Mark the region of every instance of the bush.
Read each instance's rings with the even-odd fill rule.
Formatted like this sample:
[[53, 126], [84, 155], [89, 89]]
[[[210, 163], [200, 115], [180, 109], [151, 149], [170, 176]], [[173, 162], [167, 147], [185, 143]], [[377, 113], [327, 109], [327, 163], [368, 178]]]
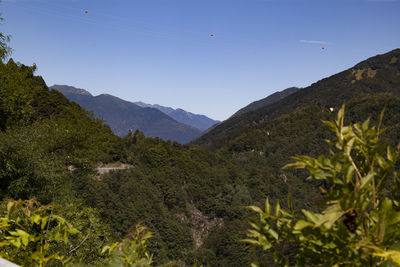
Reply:
[[[326, 140], [331, 147], [329, 157], [321, 156], [314, 158], [306, 156], [297, 156], [293, 158], [295, 162], [287, 165], [283, 168], [306, 168], [310, 174], [309, 179], [321, 181], [324, 186], [319, 188], [324, 197], [322, 203], [323, 212], [313, 212], [303, 209], [300, 213], [293, 210], [290, 199], [288, 210], [282, 210], [278, 201], [273, 209], [267, 199], [264, 211], [255, 205], [247, 208], [258, 214], [260, 219], [250, 220], [252, 229], [247, 231], [248, 239], [243, 241], [249, 244], [272, 252], [276, 263], [282, 266], [391, 266], [391, 264], [399, 264], [400, 217], [398, 191], [400, 182], [396, 168], [399, 153], [380, 141], [380, 136], [384, 130], [381, 126], [383, 111], [376, 127], [369, 127], [369, 119], [363, 123], [344, 126], [344, 106], [338, 113], [336, 122], [323, 122], [330, 127], [336, 135], [336, 141]], [[289, 244], [292, 250], [293, 257], [284, 256], [279, 249], [284, 244]], [[259, 262], [253, 266], [262, 266]]]

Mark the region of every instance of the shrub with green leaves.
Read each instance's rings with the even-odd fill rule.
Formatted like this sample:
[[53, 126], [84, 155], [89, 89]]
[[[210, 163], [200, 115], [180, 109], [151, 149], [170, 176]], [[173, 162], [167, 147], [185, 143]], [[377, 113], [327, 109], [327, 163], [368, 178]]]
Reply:
[[[370, 127], [368, 118], [364, 123], [344, 126], [344, 106], [338, 113], [336, 121], [330, 122], [323, 122], [336, 133], [336, 141], [326, 140], [330, 146], [329, 158], [322, 155], [315, 159], [307, 156], [297, 156], [292, 158], [296, 161], [287, 165], [283, 168], [306, 168], [310, 174], [309, 180], [317, 180], [321, 182], [320, 190], [323, 197], [321, 212], [313, 212], [306, 210], [297, 213], [293, 208], [289, 200], [289, 210], [282, 209], [278, 201], [273, 209], [267, 197], [264, 211], [255, 205], [247, 208], [258, 214], [259, 218], [250, 221], [251, 228], [247, 233], [248, 239], [243, 240], [252, 245], [272, 252], [275, 262], [282, 266], [395, 266], [400, 263], [400, 219], [398, 191], [400, 186], [396, 164], [399, 156], [398, 148], [394, 149], [380, 141], [380, 136], [384, 130], [381, 126], [383, 111], [377, 126]], [[279, 249], [283, 244], [291, 246], [292, 251], [291, 256], [284, 256]], [[263, 266], [259, 262], [253, 266]]]
[[151, 266], [152, 262], [152, 256], [147, 250], [147, 240], [152, 237], [152, 233], [147, 231], [145, 227], [137, 225], [135, 230], [131, 233], [130, 233], [128, 238], [123, 239], [121, 242], [117, 242], [109, 246], [105, 246], [102, 252], [108, 254], [109, 258], [109, 266], [134, 267], [147, 267]]
[[30, 200], [12, 200], [4, 201], [1, 205], [7, 205], [7, 211], [0, 216], [0, 256], [13, 262], [25, 266], [45, 266], [53, 261], [59, 261], [63, 264], [67, 263], [70, 259], [64, 255], [60, 255], [54, 248], [60, 243], [67, 244], [69, 236], [80, 232], [71, 226], [65, 219], [53, 213], [53, 205], [41, 205], [34, 199]]

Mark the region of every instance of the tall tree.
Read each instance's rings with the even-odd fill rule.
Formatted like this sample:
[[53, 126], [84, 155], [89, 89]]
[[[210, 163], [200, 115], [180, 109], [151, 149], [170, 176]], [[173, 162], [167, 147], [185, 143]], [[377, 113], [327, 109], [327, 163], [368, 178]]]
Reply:
[[[8, 45], [8, 43], [10, 40], [10, 36], [0, 32], [0, 58], [1, 62], [4, 62], [10, 54], [11, 54], [12, 50]], [[0, 21], [4, 21], [3, 20], [0, 13]], [[1, 0], [0, 0], [0, 4], [1, 2]]]

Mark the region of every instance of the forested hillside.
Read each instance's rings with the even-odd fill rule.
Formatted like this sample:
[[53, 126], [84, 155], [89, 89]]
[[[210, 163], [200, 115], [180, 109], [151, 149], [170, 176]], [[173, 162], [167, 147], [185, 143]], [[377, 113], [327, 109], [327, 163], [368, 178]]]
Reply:
[[356, 65], [352, 68], [319, 81], [297, 92], [292, 94], [273, 104], [231, 118], [225, 121], [192, 142], [196, 144], [213, 149], [224, 146], [234, 137], [251, 128], [272, 120], [283, 114], [288, 114], [292, 112], [297, 108], [309, 105], [317, 105], [322, 108], [337, 108], [347, 101], [365, 94], [386, 93], [400, 94], [400, 48], [387, 53], [370, 58]]
[[[45, 214], [57, 214], [68, 220], [79, 232], [71, 231], [67, 242], [52, 249], [71, 258], [75, 263], [102, 266], [107, 258], [101, 251], [104, 246], [132, 235], [138, 224], [145, 225], [154, 235], [149, 240], [149, 250], [154, 256], [154, 265], [169, 263], [173, 266], [190, 266], [197, 264], [216, 266], [247, 266], [256, 260], [272, 266], [272, 256], [259, 250], [246, 249], [246, 244], [239, 242], [245, 235], [250, 215], [243, 207], [249, 205], [264, 206], [266, 196], [285, 204], [289, 192], [292, 197], [295, 209], [318, 210], [322, 197], [315, 189], [322, 183], [305, 181], [308, 174], [305, 170], [281, 170], [290, 160], [290, 156], [301, 154], [316, 156], [328, 153], [328, 145], [323, 141], [333, 135], [321, 121], [335, 118], [337, 108], [346, 102], [346, 122], [359, 122], [371, 117], [372, 122], [376, 121], [382, 109], [387, 107], [382, 126], [387, 127], [383, 140], [396, 146], [400, 136], [400, 49], [386, 54], [371, 58], [346, 71], [320, 81], [275, 103], [230, 119], [200, 138], [197, 143], [214, 150], [192, 144], [188, 145], [147, 137], [141, 132], [137, 131], [122, 138], [114, 135], [110, 128], [92, 114], [56, 91], [48, 89], [42, 78], [34, 75], [35, 68], [16, 63], [11, 59], [6, 63], [0, 63], [0, 199], [37, 199], [41, 205], [54, 204]], [[130, 168], [99, 174], [95, 167], [106, 163], [125, 164]], [[291, 247], [284, 244], [279, 248], [286, 255], [290, 255]], [[61, 266], [61, 261], [51, 260], [47, 266]], [[4, 216], [10, 208], [3, 203], [0, 210]], [[16, 252], [0, 250], [2, 256]], [[25, 260], [14, 253], [14, 257], [21, 263]]]
[[[108, 126], [104, 125], [76, 103], [69, 102], [61, 93], [49, 90], [41, 77], [34, 76], [35, 67], [30, 67], [17, 63], [10, 59], [7, 64], [0, 63], [0, 121], [1, 125], [0, 138], [0, 198], [3, 200], [11, 198], [24, 200], [35, 198], [43, 205], [54, 203], [54, 211], [65, 218], [80, 230], [83, 236], [88, 235], [87, 242], [72, 254], [84, 262], [100, 263], [103, 258], [100, 253], [102, 246], [111, 241], [107, 223], [101, 217], [99, 212], [83, 204], [83, 200], [72, 188], [74, 183], [67, 166], [72, 166], [88, 174], [93, 173], [92, 169], [100, 162], [110, 162], [123, 160], [124, 156], [123, 142], [120, 138], [114, 135]], [[76, 238], [71, 237], [68, 247], [59, 247], [59, 253], [65, 253], [69, 251], [71, 246], [78, 246], [82, 239], [81, 235]], [[2, 205], [2, 215], [6, 211]]]

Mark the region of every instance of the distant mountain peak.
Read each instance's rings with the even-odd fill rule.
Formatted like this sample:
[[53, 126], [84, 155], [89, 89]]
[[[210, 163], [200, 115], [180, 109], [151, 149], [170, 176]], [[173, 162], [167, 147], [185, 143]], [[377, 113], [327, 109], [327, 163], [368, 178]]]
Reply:
[[105, 121], [117, 135], [124, 136], [130, 131], [141, 130], [146, 136], [155, 137], [159, 137], [166, 140], [179, 141], [177, 142], [186, 143], [199, 135], [202, 132], [197, 128], [187, 124], [181, 123], [158, 109], [149, 105], [142, 107], [136, 104], [106, 93], [94, 96], [85, 90], [63, 85], [56, 85], [49, 88], [59, 91], [65, 95], [69, 100], [74, 101], [89, 110], [94, 112], [95, 116]]
[[59, 91], [65, 95], [69, 94], [82, 95], [92, 96], [92, 94], [85, 90], [86, 89], [76, 88], [72, 86], [64, 85], [54, 85], [49, 88]]
[[167, 107], [156, 104], [148, 104], [140, 101], [133, 103], [139, 106], [144, 107], [156, 108], [157, 109], [181, 123], [187, 124], [199, 129], [202, 131], [204, 131], [216, 124], [221, 121], [214, 120], [204, 115], [196, 114], [187, 111], [180, 108], [175, 109], [170, 107]]

